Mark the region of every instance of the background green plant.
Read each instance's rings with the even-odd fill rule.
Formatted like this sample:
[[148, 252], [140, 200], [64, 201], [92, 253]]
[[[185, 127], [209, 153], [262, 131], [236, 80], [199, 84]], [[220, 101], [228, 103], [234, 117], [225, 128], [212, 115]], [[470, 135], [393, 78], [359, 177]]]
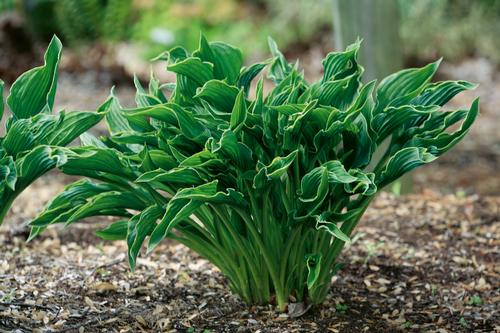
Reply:
[[[133, 35], [135, 41], [141, 43], [146, 49], [146, 57], [152, 57], [170, 46], [181, 45], [189, 49], [193, 49], [197, 46], [200, 30], [211, 40], [223, 40], [230, 43], [238, 43], [242, 47], [243, 53], [251, 59], [260, 56], [265, 52], [267, 46], [265, 42], [266, 37], [271, 35], [283, 45], [287, 46], [302, 44], [308, 44], [311, 39], [316, 39], [321, 30], [331, 24], [331, 4], [329, 0], [310, 1], [304, 0], [299, 0], [291, 2], [282, 0], [270, 1], [217, 0], [213, 1], [205, 0], [185, 1], [170, 0], [156, 2], [151, 6], [142, 10], [134, 29]], [[170, 42], [159, 42], [152, 38], [152, 32], [156, 29], [160, 29], [170, 36]]]
[[[150, 58], [170, 46], [181, 45], [191, 50], [196, 47], [199, 32], [203, 31], [209, 39], [222, 40], [240, 44], [246, 56], [253, 59], [265, 52], [265, 37], [271, 35], [288, 51], [301, 51], [328, 39], [333, 27], [333, 6], [330, 0], [311, 1], [307, 0], [288, 1], [284, 0], [164, 0], [142, 1], [120, 0], [0, 0], [0, 12], [18, 7], [24, 13], [28, 25], [36, 37], [48, 40], [55, 32], [74, 45], [96, 41], [128, 40], [140, 44], [146, 58]], [[498, 36], [500, 32], [500, 0], [471, 1], [467, 0], [423, 0], [419, 1], [399, 0], [401, 15], [400, 31], [403, 50], [407, 59], [421, 61], [435, 58], [439, 54], [450, 60], [460, 60], [472, 55], [486, 56], [496, 62], [500, 62]], [[163, 34], [163, 38], [154, 37], [154, 30]]]
[[402, 15], [401, 33], [404, 49], [407, 56], [422, 59], [434, 58], [438, 53], [450, 60], [460, 60], [468, 56], [479, 54], [486, 56], [498, 63], [500, 59], [500, 40], [498, 36], [500, 32], [500, 0], [475, 1], [461, 0], [430, 0], [414, 1], [400, 0], [401, 11]]
[[77, 45], [87, 42], [94, 42], [98, 40], [105, 41], [113, 41], [122, 40], [128, 37], [130, 20], [132, 15], [133, 1], [131, 0], [19, 0], [22, 11], [27, 19], [27, 23], [34, 35], [42, 39], [50, 38], [55, 33], [59, 33], [65, 41], [73, 45]]
[[[99, 139], [88, 134], [82, 136], [82, 148], [51, 147], [51, 153], [62, 157], [58, 167], [66, 174], [88, 177], [66, 187], [32, 223], [31, 239], [53, 223], [70, 224], [86, 217], [106, 215], [116, 216], [120, 219], [97, 234], [106, 240], [123, 239], [127, 241], [130, 267], [134, 268], [143, 243], [148, 239], [148, 251], [152, 250], [166, 237], [179, 241], [206, 258], [219, 268], [228, 279], [231, 289], [249, 303], [266, 303], [274, 300], [282, 311], [292, 295], [296, 300], [319, 304], [324, 300], [330, 287], [331, 278], [338, 269], [338, 256], [370, 202], [378, 191], [412, 169], [435, 160], [462, 139], [478, 114], [478, 100], [468, 110], [444, 111], [440, 108], [456, 94], [475, 86], [465, 81], [430, 82], [440, 61], [419, 68], [407, 69], [388, 76], [377, 85], [374, 80], [364, 85], [361, 80], [363, 68], [356, 62], [360, 43], [353, 44], [343, 52], [329, 53], [323, 62], [324, 75], [318, 82], [308, 83], [297, 67], [288, 63], [274, 42], [270, 41], [272, 59], [244, 67], [241, 52], [230, 45], [218, 42], [209, 43], [202, 36], [198, 49], [191, 53], [178, 46], [158, 57], [168, 62], [167, 69], [177, 75], [176, 84], [161, 85], [153, 76], [147, 90], [137, 81], [136, 108], [123, 108], [113, 93], [96, 112], [106, 118], [110, 135]], [[261, 73], [267, 66], [272, 86], [270, 92], [264, 95], [265, 80]], [[385, 139], [390, 142], [379, 160], [371, 161], [378, 148]], [[462, 121], [462, 125], [453, 131], [446, 130]], [[249, 92], [256, 77], [255, 94]], [[163, 91], [171, 91], [169, 98]]]
[[15, 7], [15, 0], [0, 0], [0, 13], [5, 11], [9, 11], [14, 9]]

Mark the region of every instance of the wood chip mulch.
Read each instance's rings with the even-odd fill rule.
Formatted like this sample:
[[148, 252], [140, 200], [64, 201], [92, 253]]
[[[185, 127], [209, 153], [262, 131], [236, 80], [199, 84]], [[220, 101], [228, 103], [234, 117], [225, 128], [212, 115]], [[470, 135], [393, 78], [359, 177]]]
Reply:
[[130, 272], [126, 262], [124, 242], [102, 242], [93, 233], [104, 221], [77, 224], [67, 229], [53, 228], [31, 243], [25, 244], [26, 231], [16, 223], [16, 216], [11, 216], [0, 232], [0, 332], [309, 332], [500, 332], [500, 229], [500, 197], [459, 197], [426, 191], [419, 194], [397, 198], [383, 192], [367, 212], [358, 229], [355, 242], [343, 254], [341, 259], [345, 266], [332, 281], [331, 291], [325, 304], [310, 310], [298, 318], [292, 318], [290, 314], [276, 312], [272, 306], [247, 306], [230, 293], [221, 274], [206, 261], [182, 246], [172, 242], [166, 242], [149, 256], [142, 256], [134, 273]]

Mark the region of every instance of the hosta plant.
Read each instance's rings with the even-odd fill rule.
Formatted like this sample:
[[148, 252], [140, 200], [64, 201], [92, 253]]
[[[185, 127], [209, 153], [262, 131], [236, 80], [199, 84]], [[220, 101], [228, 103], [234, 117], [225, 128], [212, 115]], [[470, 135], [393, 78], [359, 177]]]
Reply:
[[134, 268], [143, 242], [151, 252], [165, 238], [177, 240], [213, 263], [227, 277], [230, 288], [248, 303], [276, 303], [282, 311], [290, 300], [319, 304], [325, 299], [333, 276], [339, 268], [339, 256], [365, 210], [378, 191], [412, 169], [435, 160], [463, 138], [478, 114], [478, 101], [468, 110], [446, 111], [441, 107], [460, 91], [473, 88], [472, 84], [461, 81], [430, 82], [439, 62], [420, 68], [402, 70], [379, 82], [362, 83], [363, 68], [357, 62], [359, 43], [352, 44], [345, 52], [332, 52], [323, 60], [324, 74], [318, 82], [308, 83], [296, 65], [289, 64], [271, 40], [272, 60], [243, 67], [241, 51], [224, 43], [210, 43], [201, 37], [199, 48], [191, 54], [178, 46], [159, 57], [167, 62], [167, 69], [178, 76], [175, 83], [161, 85], [153, 76], [147, 89], [137, 82], [136, 108], [123, 108], [113, 93], [97, 112], [105, 115], [110, 134], [100, 139], [87, 134], [82, 137], [82, 146], [75, 148], [52, 148], [53, 153], [64, 157], [59, 166], [64, 173], [87, 177], [68, 186], [32, 223], [32, 238], [52, 223], [71, 223], [90, 216], [112, 215], [119, 218], [97, 234], [107, 240], [123, 239], [127, 241], [130, 266]]
[[[103, 115], [92, 112], [61, 112], [56, 115], [51, 115], [54, 102], [57, 84], [58, 67], [62, 46], [59, 40], [55, 36], [51, 41], [46, 52], [44, 65], [30, 70], [19, 77], [11, 87], [7, 102], [12, 115], [7, 119], [3, 137], [0, 136], [0, 225], [13, 201], [22, 191], [39, 177], [63, 161], [64, 156], [52, 150], [49, 146], [65, 146], [102, 119]], [[4, 115], [3, 87], [4, 83], [0, 80], [0, 121]]]

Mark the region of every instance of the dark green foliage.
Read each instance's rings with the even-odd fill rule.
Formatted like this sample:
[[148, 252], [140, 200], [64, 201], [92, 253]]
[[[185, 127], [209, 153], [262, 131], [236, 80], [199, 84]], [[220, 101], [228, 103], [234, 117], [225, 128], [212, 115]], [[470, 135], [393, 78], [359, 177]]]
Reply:
[[[280, 310], [284, 310], [289, 298], [318, 304], [324, 300], [330, 287], [331, 276], [339, 269], [338, 256], [366, 208], [379, 190], [412, 169], [432, 161], [447, 151], [465, 135], [478, 113], [478, 100], [467, 110], [445, 111], [440, 108], [456, 94], [474, 85], [460, 81], [429, 83], [440, 62], [420, 68], [404, 70], [389, 76], [379, 83], [362, 84], [363, 68], [356, 62], [360, 43], [349, 46], [345, 52], [330, 53], [323, 61], [324, 77], [317, 82], [309, 83], [295, 66], [287, 62], [274, 42], [270, 41], [272, 60], [242, 68], [242, 55], [238, 49], [223, 43], [209, 43], [202, 36], [198, 49], [191, 54], [182, 48], [174, 48], [161, 56], [168, 61], [167, 69], [177, 74], [176, 83], [162, 86], [153, 76], [147, 89], [137, 83], [136, 108], [122, 108], [113, 93], [97, 112], [105, 116], [111, 135], [99, 139], [85, 133], [81, 148], [52, 147], [49, 152], [61, 157], [58, 166], [64, 173], [92, 178], [69, 185], [33, 222], [32, 238], [52, 223], [72, 223], [85, 217], [106, 215], [117, 216], [119, 220], [97, 234], [106, 239], [122, 239], [127, 241], [129, 262], [133, 269], [144, 241], [151, 252], [164, 238], [175, 239], [207, 258], [225, 274], [232, 290], [249, 303], [266, 303], [275, 299]], [[385, 140], [391, 141], [379, 161], [372, 160], [380, 145]], [[259, 75], [266, 66], [271, 83]], [[453, 131], [446, 130], [461, 120], [462, 125]], [[172, 91], [167, 98], [162, 89]], [[273, 85], [271, 90], [264, 89], [265, 84]], [[255, 87], [250, 83], [258, 78]]]
[[[0, 137], [0, 224], [7, 213], [13, 201], [22, 191], [39, 177], [63, 161], [64, 156], [52, 150], [50, 146], [63, 146], [68, 144], [88, 129], [100, 121], [102, 115], [90, 112], [61, 112], [55, 116], [51, 114], [55, 96], [57, 84], [58, 65], [62, 48], [60, 41], [54, 36], [46, 52], [44, 66], [34, 68], [20, 76], [11, 87], [7, 100], [12, 116], [7, 119], [4, 137]], [[4, 113], [4, 105], [2, 97], [0, 109], [0, 121]], [[0, 96], [3, 96], [3, 82], [0, 80]]]

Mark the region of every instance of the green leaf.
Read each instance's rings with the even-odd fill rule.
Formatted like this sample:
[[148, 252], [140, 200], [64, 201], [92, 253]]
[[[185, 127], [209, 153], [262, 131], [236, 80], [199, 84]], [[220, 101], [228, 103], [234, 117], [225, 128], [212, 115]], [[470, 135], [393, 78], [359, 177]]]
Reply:
[[344, 164], [351, 167], [362, 168], [366, 167], [370, 162], [375, 149], [375, 143], [371, 135], [371, 129], [369, 126], [368, 122], [363, 113], [359, 112], [357, 115], [356, 113], [353, 121], [352, 119], [352, 124], [354, 125], [356, 130], [345, 130], [343, 133], [343, 145], [345, 151], [352, 151], [351, 155], [344, 161]]
[[200, 202], [187, 199], [177, 199], [175, 195], [167, 205], [165, 214], [161, 220], [151, 233], [151, 237], [148, 244], [148, 253], [152, 251], [168, 234], [179, 222], [188, 218], [203, 204]]
[[341, 52], [330, 52], [322, 62], [323, 68], [323, 73], [322, 82], [323, 84], [329, 81], [339, 80], [344, 78], [353, 74], [357, 71], [357, 56], [361, 43], [360, 39], [357, 42], [348, 46], [345, 51]]
[[227, 193], [217, 191], [217, 180], [199, 186], [186, 188], [179, 190], [170, 201], [167, 206], [165, 214], [160, 222], [153, 231], [148, 246], [148, 253], [162, 241], [179, 222], [189, 218], [201, 205], [206, 203], [219, 204], [224, 204], [236, 206], [244, 206], [245, 202], [242, 194], [232, 189], [228, 189]]
[[233, 132], [237, 133], [243, 126], [247, 117], [247, 108], [244, 93], [243, 91], [240, 91], [236, 98], [231, 114], [230, 123], [230, 128]]
[[466, 81], [442, 81], [444, 82], [439, 82], [428, 84], [422, 93], [418, 96], [411, 100], [410, 104], [421, 105], [437, 105], [442, 106], [448, 102], [452, 98], [459, 93], [463, 91], [468, 90], [475, 89], [478, 85]]
[[413, 145], [419, 147], [427, 147], [430, 152], [438, 157], [450, 149], [462, 139], [466, 135], [479, 113], [479, 99], [476, 99], [472, 104], [460, 128], [454, 132], [450, 133], [443, 131], [436, 135], [426, 136], [425, 132], [416, 136], [411, 140], [409, 141], [408, 145]]
[[192, 113], [187, 110], [180, 107], [174, 107], [174, 109], [182, 134], [191, 139], [200, 143], [204, 143], [208, 138], [210, 134], [208, 129], [199, 121], [195, 117]]
[[61, 146], [65, 146], [71, 143], [76, 138], [95, 125], [103, 118], [102, 114], [91, 112], [63, 112], [59, 113], [57, 122], [47, 138], [47, 143], [50, 145]]
[[306, 265], [308, 270], [307, 281], [307, 286], [308, 290], [311, 290], [315, 285], [319, 277], [321, 270], [321, 263], [322, 255], [320, 254], [310, 254], [306, 256]]
[[136, 177], [128, 161], [121, 156], [119, 152], [113, 149], [92, 147], [82, 147], [84, 148], [59, 149], [58, 151], [65, 155], [65, 163], [61, 164], [60, 168], [64, 173], [75, 175], [83, 175], [95, 178], [94, 176], [100, 173], [106, 173], [113, 174], [126, 179], [134, 180]]
[[358, 178], [354, 176], [349, 172], [346, 171], [343, 164], [337, 160], [333, 160], [327, 162], [321, 165], [328, 171], [328, 179], [330, 183], [337, 183], [348, 184], [356, 181]]
[[347, 243], [351, 243], [351, 239], [337, 226], [335, 222], [333, 222], [325, 221], [320, 218], [318, 218], [316, 222], [316, 229], [319, 230], [324, 230], [331, 234], [333, 236]]
[[209, 43], [202, 34], [200, 38], [200, 45], [198, 50], [193, 53], [193, 56], [200, 57], [202, 60], [213, 64], [213, 73], [215, 79], [224, 80], [231, 85], [235, 84], [239, 76], [241, 66], [243, 62], [243, 58], [240, 50], [228, 44], [220, 42], [215, 42]]
[[136, 259], [146, 237], [149, 236], [156, 226], [156, 222], [164, 213], [164, 209], [155, 205], [145, 209], [139, 214], [130, 219], [128, 224], [127, 237], [129, 265], [133, 271], [136, 265]]
[[32, 69], [21, 75], [13, 84], [10, 90], [10, 94], [6, 100], [13, 114], [19, 119], [28, 118], [42, 112], [46, 113], [50, 113], [53, 107], [57, 84], [58, 70], [58, 66], [62, 49], [62, 45], [59, 39], [54, 36], [51, 41], [45, 54], [45, 65]]
[[11, 190], [15, 192], [15, 188], [17, 180], [17, 172], [15, 162], [11, 156], [7, 156], [0, 159], [0, 199], [5, 185]]
[[204, 203], [225, 204], [236, 206], [244, 206], [245, 204], [244, 196], [240, 193], [232, 189], [227, 189], [227, 192], [217, 191], [217, 185], [219, 181], [215, 180], [206, 184], [195, 187], [186, 188], [181, 190], [176, 194], [175, 198], [179, 200], [188, 199], [193, 200], [200, 201]]
[[303, 112], [308, 105], [309, 104], [284, 104], [286, 105], [282, 105], [272, 106], [271, 108], [279, 113], [284, 115], [289, 116], [295, 115]]
[[206, 178], [201, 175], [197, 170], [191, 167], [182, 167], [178, 168], [175, 168], [168, 171], [161, 170], [157, 170], [144, 173], [135, 181], [141, 183], [161, 182], [165, 183], [193, 185], [199, 185], [204, 183]]
[[426, 148], [412, 147], [408, 147], [400, 150], [389, 159], [385, 168], [381, 173], [377, 180], [378, 187], [382, 188], [406, 173], [419, 166], [431, 162], [438, 157], [428, 152]]
[[129, 192], [113, 191], [110, 191], [101, 193], [89, 198], [86, 203], [82, 205], [67, 219], [66, 224], [70, 224], [87, 217], [103, 215], [110, 215], [109, 211], [115, 212], [119, 211], [125, 214], [127, 209], [136, 210], [140, 211], [146, 208], [144, 203], [134, 194]]
[[133, 77], [134, 85], [136, 88], [136, 92], [135, 99], [137, 106], [141, 107], [145, 107], [158, 104], [162, 102], [155, 97], [150, 95], [145, 91], [138, 78], [134, 73], [134, 79]]
[[324, 167], [317, 167], [309, 172], [302, 178], [301, 183], [301, 194], [299, 198], [303, 202], [314, 202], [319, 200], [322, 202], [326, 196], [328, 192], [329, 174], [328, 169]]
[[420, 68], [405, 69], [390, 75], [382, 80], [377, 90], [378, 109], [382, 111], [385, 107], [390, 106], [397, 107], [406, 104], [422, 92], [426, 85], [435, 73], [442, 59]]
[[177, 166], [177, 164], [173, 157], [170, 155], [161, 150], [157, 149], [150, 149], [148, 152], [151, 160], [155, 168], [160, 168], [164, 170], [169, 170]]
[[109, 226], [104, 229], [96, 231], [96, 235], [101, 238], [105, 240], [125, 240], [127, 236], [128, 225], [128, 221], [126, 220], [120, 220], [118, 221], [113, 223]]
[[197, 86], [202, 86], [208, 81], [214, 79], [213, 70], [213, 65], [207, 62], [202, 62], [202, 60], [194, 57], [190, 57], [178, 62], [168, 66], [166, 70], [179, 74], [188, 78], [195, 82]]
[[274, 58], [271, 64], [269, 72], [269, 76], [276, 84], [282, 81], [289, 75], [292, 70], [292, 68], [283, 55], [279, 50], [275, 41], [270, 37], [268, 37], [268, 41], [269, 47]]
[[44, 209], [42, 213], [38, 215], [35, 219], [30, 222], [30, 226], [35, 227], [44, 227], [50, 224], [67, 222], [70, 216], [74, 214], [80, 207], [87, 203], [90, 198], [100, 194], [116, 190], [117, 188], [108, 184], [96, 184], [86, 179], [82, 179], [65, 187], [63, 191], [49, 202]]
[[107, 147], [103, 142], [93, 135], [87, 132], [81, 134], [79, 138], [80, 138], [81, 145], [82, 147], [89, 146], [94, 146], [98, 148], [107, 148]]
[[323, 84], [320, 89], [318, 97], [320, 105], [326, 105], [335, 107], [341, 110], [346, 110], [352, 102], [354, 97], [357, 92], [359, 85], [359, 74], [354, 74], [345, 78], [333, 81], [328, 81]]
[[230, 84], [234, 84], [237, 82], [240, 72], [241, 67], [243, 62], [243, 58], [240, 50], [230, 45], [220, 42], [214, 42], [210, 43], [214, 56], [214, 77], [220, 79], [225, 79]]
[[303, 177], [301, 183], [301, 187], [299, 199], [302, 203], [301, 211], [304, 212], [300, 216], [296, 216], [296, 219], [300, 220], [315, 214], [317, 209], [322, 205], [328, 194], [329, 190], [329, 173], [327, 168], [323, 167], [319, 167], [312, 170]]
[[440, 107], [435, 105], [427, 106], [404, 105], [399, 107], [388, 107], [383, 111], [374, 116], [371, 122], [371, 127], [376, 134], [377, 143], [380, 143], [391, 134], [405, 127], [417, 126], [423, 122], [429, 117], [431, 113], [437, 111]]
[[344, 184], [344, 189], [347, 193], [354, 194], [359, 194], [367, 196], [371, 196], [375, 194], [377, 190], [377, 187], [375, 183], [375, 175], [372, 173], [365, 173], [360, 170], [354, 169], [350, 169], [349, 173], [356, 178], [356, 181], [347, 183]]
[[59, 150], [44, 146], [38, 146], [32, 150], [20, 159], [16, 160], [16, 165], [18, 172], [18, 190], [22, 190], [42, 175], [54, 168], [66, 163], [66, 157]]
[[159, 82], [154, 76], [152, 71], [151, 74], [149, 87], [149, 91], [144, 90], [144, 89], [136, 75], [134, 75], [134, 84], [136, 88], [136, 94], [135, 98], [136, 102], [139, 107], [144, 107], [156, 105], [161, 104], [167, 102], [167, 100], [160, 88]]
[[166, 103], [168, 104], [157, 105], [141, 108], [128, 110], [124, 110], [123, 116], [131, 121], [137, 118], [146, 119], [149, 117], [166, 123], [171, 125], [178, 126], [178, 122], [175, 110], [178, 106], [172, 103]]
[[217, 145], [214, 145], [213, 153], [219, 153], [225, 158], [227, 158], [236, 164], [240, 168], [243, 170], [252, 169], [254, 166], [252, 158], [252, 152], [249, 147], [239, 141], [235, 133], [229, 129], [223, 133], [221, 138]]
[[6, 136], [3, 141], [2, 145], [6, 152], [10, 155], [16, 156], [18, 154], [26, 151], [32, 149], [35, 145], [35, 136], [32, 129], [32, 123], [30, 119], [19, 119], [21, 120], [14, 121], [8, 131]]
[[240, 77], [239, 77], [237, 85], [238, 87], [242, 88], [247, 97], [250, 89], [251, 83], [256, 76], [268, 65], [268, 62], [263, 62], [261, 63], [257, 63], [241, 69]]
[[218, 80], [210, 80], [202, 87], [194, 97], [203, 99], [210, 103], [210, 105], [214, 106], [217, 110], [229, 113], [232, 109], [235, 103], [235, 101], [239, 92], [237, 88], [233, 86], [228, 85], [226, 82]]
[[153, 61], [159, 61], [161, 60], [166, 61], [170, 63], [175, 63], [182, 60], [186, 59], [188, 56], [188, 52], [184, 48], [180, 46], [176, 46], [167, 51], [163, 52], [157, 56], [150, 60]]
[[106, 122], [111, 133], [114, 134], [126, 131], [133, 131], [129, 123], [122, 113], [122, 108], [117, 98], [114, 93], [114, 88], [110, 91], [110, 95], [106, 101], [98, 108], [98, 113], [102, 113], [105, 114]]
[[272, 161], [268, 166], [263, 166], [254, 178], [253, 187], [257, 189], [261, 188], [269, 181], [278, 179], [285, 174], [290, 166], [294, 161], [297, 155], [298, 151], [293, 151], [288, 155], [284, 157], [275, 157]]
[[239, 77], [241, 67], [243, 63], [243, 57], [240, 50], [228, 44], [220, 42], [213, 42], [209, 44], [213, 52], [214, 74], [215, 79], [222, 79], [226, 80], [230, 84], [235, 84]]

